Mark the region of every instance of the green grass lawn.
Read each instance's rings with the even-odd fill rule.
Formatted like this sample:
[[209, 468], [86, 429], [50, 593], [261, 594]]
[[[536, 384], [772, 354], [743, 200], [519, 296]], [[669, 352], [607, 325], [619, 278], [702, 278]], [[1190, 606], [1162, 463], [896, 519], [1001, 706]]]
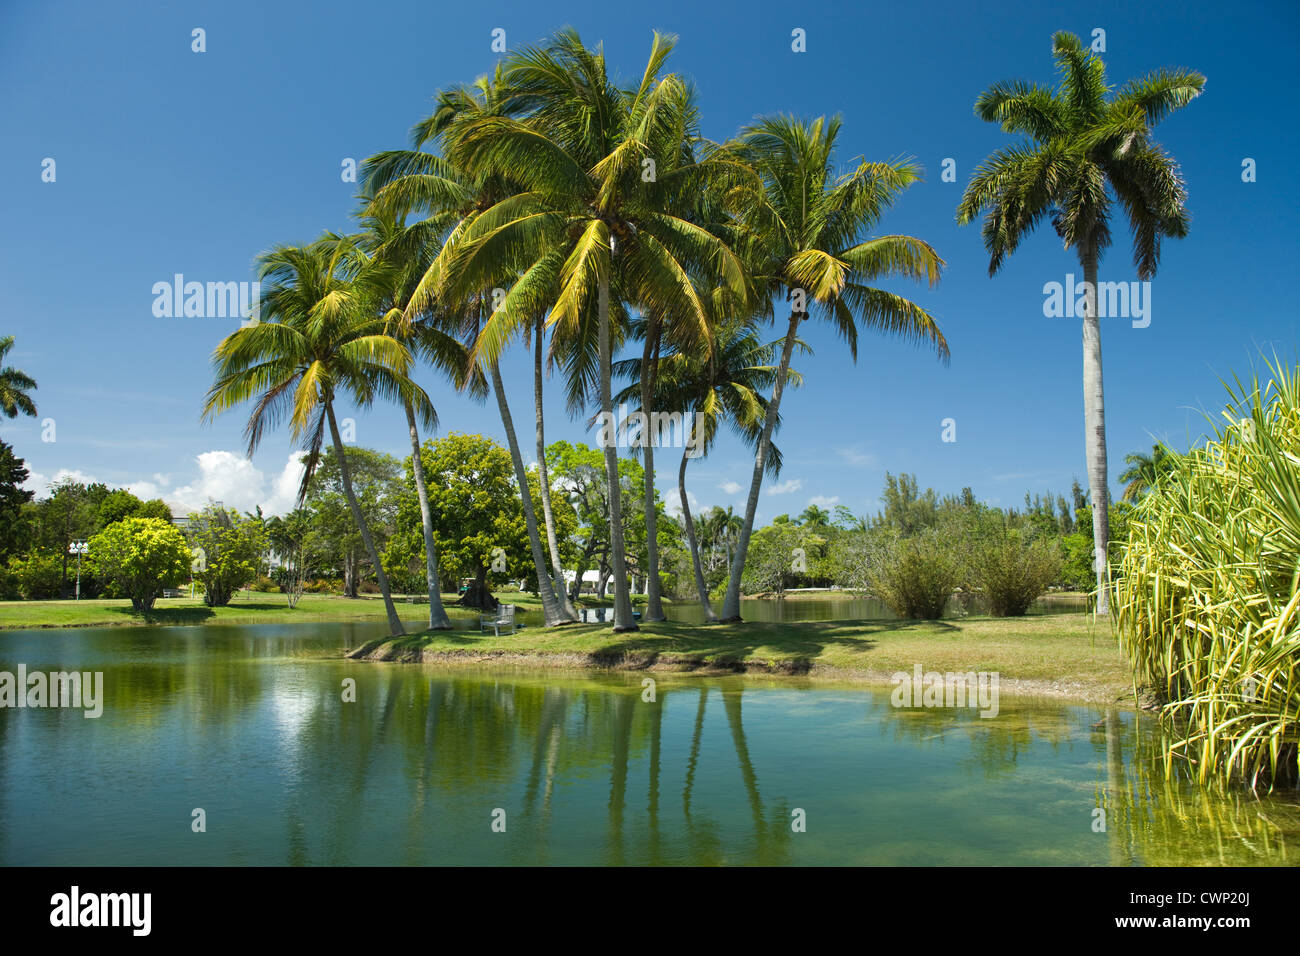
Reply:
[[[199, 599], [181, 598], [159, 599], [151, 612], [140, 614], [133, 612], [127, 599], [0, 602], [0, 629], [14, 629], [155, 624], [164, 625], [215, 623], [226, 624], [381, 621], [386, 619], [383, 601], [378, 595], [366, 595], [354, 600], [337, 595], [304, 595], [296, 608], [290, 609], [284, 596], [278, 593], [241, 592], [227, 607], [209, 608]], [[404, 621], [427, 622], [427, 604], [406, 604], [404, 598], [398, 598], [398, 614]], [[511, 593], [500, 597], [527, 610], [541, 607], [535, 595]], [[444, 593], [443, 599], [451, 612], [473, 616], [477, 611], [450, 608], [458, 596]]]
[[[1007, 619], [974, 617], [934, 622], [865, 621], [748, 622], [738, 625], [644, 624], [639, 631], [616, 635], [608, 625], [570, 625], [553, 629], [530, 627], [499, 637], [474, 631], [426, 632], [369, 644], [355, 652], [372, 660], [436, 662], [447, 665], [502, 663], [549, 667], [653, 667], [680, 670], [743, 670], [781, 674], [806, 674], [818, 678], [879, 680], [920, 663], [924, 670], [944, 672], [997, 671], [1004, 689], [1099, 701], [1131, 696], [1132, 674], [1116, 646], [1108, 624], [1083, 613], [1058, 613]], [[334, 595], [305, 595], [296, 609], [289, 609], [282, 595], [244, 592], [227, 607], [210, 608], [190, 598], [160, 599], [150, 614], [135, 614], [125, 600], [0, 602], [0, 629], [134, 625], [243, 624], [384, 621], [383, 601], [372, 595], [353, 600]], [[409, 603], [399, 599], [398, 612], [412, 630], [427, 622], [427, 605]], [[498, 598], [530, 611], [541, 607], [536, 595], [503, 592]], [[476, 617], [475, 610], [450, 608], [455, 595], [443, 595], [452, 616]]]
[[1105, 622], [1095, 624], [1089, 615], [1073, 613], [1011, 618], [978, 617], [936, 622], [876, 621], [753, 622], [736, 625], [645, 624], [636, 632], [616, 634], [606, 625], [571, 625], [554, 629], [529, 628], [501, 637], [473, 632], [428, 632], [396, 640], [374, 641], [354, 651], [354, 656], [391, 661], [419, 661], [452, 664], [511, 663], [550, 666], [658, 667], [679, 670], [742, 670], [845, 679], [882, 679], [897, 671], [910, 672], [918, 662], [926, 672], [996, 671], [1005, 690], [1110, 702], [1132, 694], [1132, 675]]

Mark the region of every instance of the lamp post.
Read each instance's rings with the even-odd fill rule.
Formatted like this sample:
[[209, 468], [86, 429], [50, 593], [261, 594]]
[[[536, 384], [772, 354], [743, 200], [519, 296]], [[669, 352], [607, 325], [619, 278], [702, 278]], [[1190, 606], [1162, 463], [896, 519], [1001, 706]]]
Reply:
[[84, 540], [77, 540], [70, 543], [69, 548], [69, 554], [77, 554], [77, 570], [76, 593], [76, 600], [80, 600], [80, 585], [82, 557], [88, 550], [88, 543]]

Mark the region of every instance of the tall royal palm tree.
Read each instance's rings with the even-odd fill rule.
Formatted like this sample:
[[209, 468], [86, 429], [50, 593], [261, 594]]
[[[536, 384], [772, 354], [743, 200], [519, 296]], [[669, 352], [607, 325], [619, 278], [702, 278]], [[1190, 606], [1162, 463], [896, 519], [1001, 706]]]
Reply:
[[1084, 275], [1085, 308], [1082, 322], [1085, 449], [1092, 504], [1098, 580], [1097, 614], [1108, 614], [1109, 491], [1097, 284], [1100, 258], [1111, 242], [1110, 221], [1117, 200], [1133, 233], [1133, 257], [1139, 279], [1148, 280], [1157, 273], [1163, 237], [1185, 237], [1189, 225], [1185, 189], [1178, 165], [1152, 138], [1152, 127], [1201, 93], [1205, 77], [1184, 69], [1163, 69], [1129, 83], [1111, 97], [1103, 62], [1070, 33], [1059, 32], [1052, 38], [1059, 79], [1057, 90], [1024, 81], [994, 84], [976, 99], [975, 114], [1025, 141], [992, 154], [975, 172], [958, 208], [957, 221], [966, 225], [984, 213], [983, 236], [990, 257], [989, 274], [994, 276], [1027, 235], [1047, 216], [1067, 249], [1074, 249]]
[[[0, 410], [11, 419], [16, 418], [19, 413], [34, 417], [37, 413], [36, 406], [27, 392], [37, 389], [37, 383], [27, 374], [12, 366], [4, 365], [0, 370]], [[15, 340], [14, 336], [0, 337], [0, 364], [4, 361], [14, 345]]]
[[[675, 112], [686, 99], [680, 78], [661, 72], [674, 40], [656, 33], [640, 85], [624, 91], [608, 77], [603, 52], [585, 49], [576, 31], [564, 30], [543, 47], [522, 49], [507, 60], [506, 75], [521, 116], [484, 117], [467, 125], [448, 153], [467, 169], [511, 175], [521, 190], [479, 216], [456, 261], [443, 275], [458, 286], [472, 286], [503, 261], [523, 259], [535, 262], [506, 296], [528, 303], [535, 269], [538, 288], [554, 279], [559, 287], [548, 310], [550, 325], [580, 327], [595, 307], [599, 364], [596, 376], [610, 512], [611, 557], [615, 584], [614, 631], [633, 630], [623, 526], [611, 385], [612, 352], [618, 332], [610, 322], [624, 302], [644, 312], [696, 323], [699, 341], [708, 342], [707, 318], [690, 277], [705, 272], [744, 292], [743, 264], [715, 234], [678, 215], [674, 197], [704, 186], [727, 164], [709, 161], [680, 165], [660, 161], [654, 189], [646, 188], [645, 172], [648, 149], [666, 140], [659, 130], [680, 126]], [[513, 331], [506, 320], [478, 346], [492, 356]], [[500, 309], [497, 315], [520, 324], [537, 313], [530, 307]]]
[[762, 434], [758, 444], [742, 527], [732, 561], [722, 620], [740, 620], [740, 585], [770, 444], [800, 323], [814, 316], [827, 320], [846, 342], [855, 361], [859, 327], [929, 344], [946, 360], [948, 345], [931, 314], [908, 299], [868, 284], [881, 278], [901, 277], [937, 283], [943, 261], [928, 243], [907, 235], [864, 237], [903, 191], [919, 179], [919, 170], [910, 162], [879, 163], [859, 161], [851, 172], [835, 177], [835, 146], [842, 125], [838, 117], [808, 121], [781, 116], [761, 120], [743, 132], [733, 152], [758, 171], [761, 187], [736, 186], [730, 196], [743, 240], [742, 251], [756, 278], [769, 295], [790, 302], [788, 324]]
[[[569, 622], [575, 617], [567, 599], [561, 599], [563, 584], [558, 558], [558, 549], [552, 549], [553, 565], [548, 571], [522, 456], [499, 367], [499, 349], [480, 353], [476, 340], [493, 327], [497, 314], [505, 307], [516, 309], [538, 297], [519, 277], [516, 260], [503, 256], [477, 275], [478, 286], [459, 284], [453, 293], [443, 273], [481, 213], [518, 191], [508, 170], [473, 171], [422, 149], [433, 141], [447, 147], [467, 124], [510, 113], [512, 97], [499, 66], [493, 77], [482, 77], [474, 85], [454, 88], [439, 94], [436, 111], [413, 129], [414, 149], [383, 152], [367, 162], [367, 183], [375, 192], [374, 211], [417, 209], [425, 216], [422, 226], [445, 234], [441, 251], [425, 268], [406, 305], [407, 320], [420, 311], [470, 337], [475, 360], [481, 359], [496, 398], [516, 476], [546, 624], [550, 626]], [[512, 283], [521, 288], [508, 302], [498, 302], [497, 283]]]
[[337, 457], [344, 493], [375, 570], [393, 636], [404, 633], [371, 531], [355, 495], [345, 449], [335, 416], [335, 403], [341, 395], [351, 398], [359, 408], [369, 407], [376, 398], [410, 401], [417, 407], [432, 407], [425, 392], [409, 378], [413, 357], [405, 345], [386, 331], [384, 319], [375, 313], [377, 293], [367, 274], [357, 275], [348, 262], [355, 249], [350, 241], [329, 234], [306, 247], [280, 246], [260, 257], [261, 321], [240, 328], [223, 339], [214, 352], [215, 380], [208, 393], [203, 412], [204, 421], [247, 401], [255, 402], [244, 431], [251, 457], [267, 431], [287, 418], [294, 441], [304, 441], [308, 453], [298, 499], [302, 503], [319, 460], [327, 428]]

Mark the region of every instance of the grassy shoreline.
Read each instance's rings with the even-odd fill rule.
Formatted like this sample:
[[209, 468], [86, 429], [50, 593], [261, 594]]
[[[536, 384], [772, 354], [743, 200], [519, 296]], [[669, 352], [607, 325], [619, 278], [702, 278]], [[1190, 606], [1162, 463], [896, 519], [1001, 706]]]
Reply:
[[[530, 627], [499, 638], [472, 630], [414, 633], [402, 638], [373, 640], [349, 652], [352, 659], [382, 662], [419, 662], [443, 667], [634, 670], [709, 675], [740, 673], [822, 681], [879, 684], [919, 663], [926, 672], [999, 672], [1001, 692], [1133, 706], [1132, 673], [1106, 625], [1079, 611], [1012, 618], [971, 617], [931, 622], [886, 620], [759, 622], [725, 625], [699, 625], [671, 622], [642, 625], [639, 631], [615, 635], [608, 624], [576, 624], [553, 629]], [[376, 595], [351, 600], [335, 595], [305, 595], [297, 608], [290, 610], [281, 594], [243, 594], [227, 607], [210, 608], [190, 598], [162, 599], [147, 616], [131, 612], [129, 602], [102, 600], [25, 602], [0, 602], [0, 643], [5, 630], [125, 626], [168, 626], [384, 622], [384, 605]], [[427, 605], [401, 602], [396, 607], [407, 627], [422, 627], [427, 621]], [[540, 609], [535, 595], [513, 594], [500, 596], [528, 611]], [[475, 620], [477, 611], [448, 607], [453, 618]], [[443, 595], [449, 606], [456, 596]]]
[[[283, 595], [278, 593], [243, 592], [225, 607], [209, 608], [198, 598], [164, 598], [157, 601], [153, 610], [145, 613], [134, 612], [126, 599], [26, 601], [0, 601], [0, 630], [82, 627], [198, 625], [207, 624], [384, 622], [386, 618], [383, 600], [377, 595], [364, 595], [353, 600], [337, 595], [304, 595], [297, 608], [290, 609]], [[427, 603], [407, 603], [404, 597], [395, 599], [398, 613], [404, 622], [427, 623]], [[514, 593], [500, 597], [527, 610], [540, 609], [540, 602], [534, 595]], [[452, 615], [475, 619], [478, 613], [475, 609], [452, 607], [458, 595], [444, 593], [443, 600]]]
[[1088, 614], [1057, 614], [1011, 619], [986, 617], [934, 622], [858, 621], [753, 622], [737, 625], [693, 625], [671, 622], [643, 625], [639, 631], [616, 635], [603, 625], [572, 625], [551, 630], [529, 629], [501, 637], [473, 632], [429, 632], [368, 642], [348, 652], [348, 658], [377, 662], [430, 664], [447, 667], [510, 666], [532, 668], [634, 670], [710, 675], [737, 673], [795, 676], [837, 682], [886, 683], [897, 670], [911, 673], [918, 662], [926, 672], [998, 672], [1002, 693], [1073, 699], [1083, 702], [1133, 705], [1132, 676], [1105, 623], [1095, 624]]

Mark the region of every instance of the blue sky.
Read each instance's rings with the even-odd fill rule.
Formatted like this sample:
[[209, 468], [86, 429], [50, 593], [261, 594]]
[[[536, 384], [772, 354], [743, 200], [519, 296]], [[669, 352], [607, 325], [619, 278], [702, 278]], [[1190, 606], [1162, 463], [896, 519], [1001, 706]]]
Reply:
[[[985, 501], [1015, 505], [1027, 490], [1067, 492], [1073, 476], [1084, 479], [1080, 330], [1076, 319], [1043, 317], [1043, 285], [1079, 270], [1050, 229], [1035, 235], [993, 280], [977, 227], [957, 228], [953, 211], [972, 169], [1008, 137], [972, 116], [972, 101], [987, 84], [1013, 77], [1052, 82], [1051, 34], [1104, 29], [1111, 84], [1163, 66], [1186, 66], [1208, 76], [1205, 94], [1160, 126], [1157, 139], [1181, 162], [1193, 218], [1190, 237], [1166, 244], [1146, 329], [1121, 318], [1102, 321], [1112, 488], [1124, 455], [1160, 437], [1181, 447], [1204, 430], [1203, 410], [1221, 406], [1220, 377], [1258, 361], [1261, 348], [1296, 356], [1297, 111], [1290, 81], [1300, 9], [1294, 3], [1170, 4], [1143, 10], [1128, 3], [859, 5], [747, 3], [261, 3], [42, 3], [7, 0], [0, 8], [0, 96], [7, 134], [0, 155], [0, 331], [18, 338], [10, 360], [37, 378], [40, 417], [54, 419], [54, 441], [43, 441], [41, 420], [3, 421], [0, 433], [29, 462], [37, 488], [59, 475], [77, 474], [192, 507], [210, 498], [282, 508], [292, 486], [288, 433], [272, 434], [252, 461], [244, 461], [239, 413], [202, 427], [198, 419], [212, 349], [235, 320], [154, 317], [152, 286], [179, 273], [198, 281], [250, 281], [254, 258], [268, 246], [350, 228], [355, 186], [340, 177], [341, 162], [402, 145], [440, 87], [471, 80], [494, 66], [491, 32], [503, 27], [509, 48], [538, 41], [560, 26], [574, 25], [591, 45], [599, 41], [622, 76], [642, 69], [653, 28], [681, 37], [669, 67], [696, 81], [706, 136], [723, 140], [760, 113], [842, 114], [841, 160], [914, 157], [927, 172], [880, 227], [926, 238], [949, 263], [936, 290], [898, 286], [936, 314], [952, 348], [949, 367], [905, 344], [863, 336], [857, 364], [827, 329], [803, 330], [816, 355], [799, 363], [808, 380], [783, 402], [785, 472], [764, 491], [759, 521], [818, 502], [875, 511], [885, 471], [909, 471], [944, 493], [969, 485]], [[728, 439], [689, 472], [697, 503], [741, 506], [753, 457]], [[447, 430], [479, 432], [505, 441], [495, 407], [466, 401], [430, 374], [423, 376]], [[380, 406], [357, 417], [357, 443], [404, 455], [409, 449], [400, 412]], [[502, 363], [516, 417], [529, 422], [531, 380], [524, 352]], [[1134, 280], [1127, 230], [1118, 228], [1100, 278]], [[548, 439], [595, 440], [556, 401], [548, 403]], [[193, 28], [206, 30], [206, 53], [191, 52]], [[941, 182], [943, 159], [956, 161], [957, 183]], [[794, 28], [806, 31], [807, 53], [790, 50]], [[941, 441], [943, 419], [956, 420], [956, 442]], [[1257, 182], [1241, 181], [1246, 157], [1256, 161]], [[675, 484], [675, 461], [659, 477], [664, 493]], [[41, 181], [45, 158], [55, 159], [56, 181]]]

